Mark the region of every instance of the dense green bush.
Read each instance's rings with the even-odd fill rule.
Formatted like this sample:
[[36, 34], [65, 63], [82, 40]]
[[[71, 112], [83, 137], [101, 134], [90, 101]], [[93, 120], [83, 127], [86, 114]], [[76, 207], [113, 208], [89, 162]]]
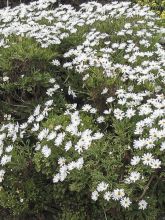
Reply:
[[5, 219], [13, 215], [17, 219], [34, 219], [83, 220], [106, 219], [110, 220], [125, 219], [155, 220], [159, 216], [164, 215], [165, 205], [165, 158], [164, 154], [165, 146], [165, 86], [165, 51], [161, 43], [165, 33], [163, 21], [147, 8], [127, 3], [114, 3], [103, 6], [95, 2], [82, 5], [79, 11], [70, 6], [61, 5], [57, 8], [54, 0], [41, 0], [28, 6], [22, 5], [13, 9], [5, 9], [1, 11], [0, 22], [1, 37], [0, 44], [0, 102], [1, 106], [0, 115], [0, 166], [0, 199], [1, 215]]
[[[163, 18], [165, 18], [165, 1], [163, 0], [130, 0], [130, 2], [135, 3], [141, 4], [142, 5], [146, 5], [150, 7], [155, 11], [156, 11], [158, 15], [159, 15]], [[14, 7], [22, 3], [28, 4], [32, 2], [34, 2], [34, 0], [1, 0], [0, 4], [0, 8], [3, 8], [7, 6]], [[83, 3], [91, 2], [88, 0], [57, 0], [57, 3], [60, 4], [71, 4], [73, 6], [77, 8]], [[102, 3], [100, 4], [105, 4], [113, 2], [113, 0], [99, 0], [96, 2]], [[124, 0], [120, 0], [117, 2], [126, 1]]]
[[163, 0], [136, 0], [136, 2], [143, 5], [147, 5], [157, 12], [164, 20], [165, 18], [165, 1]]

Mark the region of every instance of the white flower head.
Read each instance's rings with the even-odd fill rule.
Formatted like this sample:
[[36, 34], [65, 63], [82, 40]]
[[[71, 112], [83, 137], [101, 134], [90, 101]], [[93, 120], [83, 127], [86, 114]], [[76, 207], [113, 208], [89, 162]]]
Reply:
[[138, 164], [140, 161], [141, 160], [139, 156], [133, 156], [133, 158], [131, 160], [130, 164], [134, 166]]
[[112, 195], [113, 194], [109, 191], [107, 191], [106, 193], [105, 191], [104, 198], [107, 202], [108, 201], [111, 199]]
[[122, 196], [123, 198], [125, 194], [124, 189], [115, 189], [112, 193], [112, 197], [114, 200], [118, 200], [122, 198]]
[[123, 208], [128, 208], [131, 204], [132, 203], [128, 197], [123, 197], [125, 198], [122, 198], [120, 202], [121, 206], [125, 207]]
[[4, 76], [3, 78], [3, 82], [8, 82], [9, 81], [9, 77], [8, 76]]
[[56, 59], [52, 61], [52, 64], [55, 66], [60, 66], [60, 62]]
[[136, 171], [132, 171], [134, 172], [131, 172], [129, 178], [131, 182], [135, 182], [140, 179], [140, 173]]
[[138, 206], [139, 204], [139, 209], [142, 209], [143, 210], [147, 208], [147, 202], [145, 200], [141, 200], [140, 202], [139, 200]]
[[162, 142], [160, 149], [160, 151], [164, 151], [165, 149], [165, 142]]
[[108, 88], [104, 88], [102, 92], [101, 93], [102, 95], [107, 93], [108, 92]]
[[93, 191], [95, 192], [92, 192], [92, 197], [91, 195], [92, 200], [97, 201], [99, 195], [97, 191]]
[[108, 183], [107, 185], [106, 183], [102, 181], [102, 182], [98, 184], [97, 189], [98, 193], [99, 192], [105, 191], [108, 187]]
[[51, 154], [51, 149], [47, 147], [49, 146], [45, 145], [43, 146], [41, 151], [45, 158], [48, 158]]
[[11, 155], [4, 155], [1, 159], [1, 165], [3, 166], [10, 162], [11, 160]]

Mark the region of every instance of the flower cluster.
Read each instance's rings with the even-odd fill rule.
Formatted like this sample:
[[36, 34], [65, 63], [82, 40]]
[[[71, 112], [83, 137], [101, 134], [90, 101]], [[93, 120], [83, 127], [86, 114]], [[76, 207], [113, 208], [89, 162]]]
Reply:
[[[49, 48], [55, 51], [54, 59], [48, 63], [49, 69], [57, 70], [57, 72], [52, 72], [47, 91], [43, 95], [46, 100], [36, 106], [33, 112], [23, 122], [5, 113], [0, 128], [0, 180], [2, 184], [8, 174], [8, 166], [12, 161], [14, 150], [28, 139], [33, 150], [33, 159], [38, 171], [50, 178], [52, 183], [58, 186], [62, 182], [68, 178], [74, 178], [73, 172], [86, 173], [95, 180], [89, 186], [92, 200], [96, 201], [102, 196], [104, 203], [112, 201], [126, 210], [135, 205], [138, 210], [145, 210], [149, 205], [149, 196], [145, 196], [153, 180], [164, 170], [165, 132], [165, 49], [159, 42], [165, 34], [165, 29], [159, 25], [160, 19], [146, 7], [142, 7], [138, 5], [133, 5], [129, 2], [114, 2], [104, 5], [94, 2], [83, 4], [78, 11], [69, 5], [64, 5], [49, 7], [57, 1], [53, 0], [40, 0], [27, 6], [23, 5], [18, 6], [13, 9], [7, 8], [0, 11], [0, 26], [1, 34], [0, 49], [7, 50], [17, 43], [12, 38], [25, 39], [32, 38], [42, 49]], [[12, 80], [5, 72], [2, 77], [2, 87], [8, 85]], [[58, 103], [57, 98], [59, 94], [64, 98], [65, 104]], [[76, 43], [65, 47], [66, 42], [73, 38]], [[60, 48], [63, 53], [56, 57], [56, 52]], [[93, 170], [101, 175], [93, 175]]]

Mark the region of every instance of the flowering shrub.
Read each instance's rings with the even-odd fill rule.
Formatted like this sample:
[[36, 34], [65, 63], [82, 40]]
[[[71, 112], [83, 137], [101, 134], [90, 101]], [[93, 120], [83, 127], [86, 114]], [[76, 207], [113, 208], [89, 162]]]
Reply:
[[164, 97], [165, 87], [165, 51], [161, 42], [165, 35], [165, 29], [162, 21], [148, 8], [126, 2], [114, 2], [104, 6], [95, 2], [81, 5], [79, 12], [69, 5], [56, 6], [55, 0], [42, 0], [32, 3], [28, 6], [21, 5], [13, 9], [7, 8], [0, 11], [0, 27], [1, 33], [0, 48], [1, 54], [0, 58], [1, 92], [0, 163], [1, 167], [0, 172], [0, 205], [5, 215], [28, 216], [37, 216], [43, 214], [46, 218], [57, 219], [147, 219], [152, 220], [163, 214], [165, 206], [165, 192], [164, 188], [165, 174], [165, 159], [164, 155], [165, 147], [165, 101]]
[[163, 0], [137, 0], [139, 1], [135, 1], [140, 4], [144, 4], [149, 6], [153, 8], [155, 10], [156, 10], [159, 15], [164, 19], [165, 19], [165, 1]]

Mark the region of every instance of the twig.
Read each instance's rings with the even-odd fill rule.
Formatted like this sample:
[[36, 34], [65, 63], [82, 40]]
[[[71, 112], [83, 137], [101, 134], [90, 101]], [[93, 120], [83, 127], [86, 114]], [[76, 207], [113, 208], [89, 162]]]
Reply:
[[105, 219], [106, 220], [107, 220], [106, 212], [105, 211], [104, 206], [103, 208]]
[[151, 183], [155, 176], [156, 175], [152, 175], [149, 180], [146, 186], [145, 186], [143, 191], [141, 195], [138, 199], [139, 200], [141, 200], [143, 198], [147, 191]]
[[69, 77], [69, 73], [66, 79], [65, 78], [64, 85], [66, 83], [70, 76]]

